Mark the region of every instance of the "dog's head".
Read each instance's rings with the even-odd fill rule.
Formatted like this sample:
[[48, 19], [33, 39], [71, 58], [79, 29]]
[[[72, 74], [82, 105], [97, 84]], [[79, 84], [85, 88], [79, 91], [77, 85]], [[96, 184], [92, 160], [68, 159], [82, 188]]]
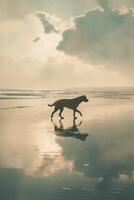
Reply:
[[84, 102], [88, 102], [89, 101], [85, 95], [83, 95], [82, 97], [81, 95], [81, 100]]

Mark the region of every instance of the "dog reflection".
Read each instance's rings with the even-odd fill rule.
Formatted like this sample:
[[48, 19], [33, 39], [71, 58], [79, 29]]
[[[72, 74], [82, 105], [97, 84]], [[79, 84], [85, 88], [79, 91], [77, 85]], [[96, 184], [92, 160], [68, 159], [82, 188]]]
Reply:
[[73, 126], [72, 126], [68, 128], [64, 128], [62, 121], [61, 119], [59, 122], [59, 128], [52, 120], [52, 122], [54, 126], [54, 130], [56, 135], [62, 137], [72, 137], [76, 139], [78, 139], [82, 141], [85, 141], [88, 136], [89, 135], [85, 133], [81, 133], [78, 128], [78, 125], [79, 127], [82, 123], [82, 121], [78, 124], [76, 125], [75, 119], [73, 122]]

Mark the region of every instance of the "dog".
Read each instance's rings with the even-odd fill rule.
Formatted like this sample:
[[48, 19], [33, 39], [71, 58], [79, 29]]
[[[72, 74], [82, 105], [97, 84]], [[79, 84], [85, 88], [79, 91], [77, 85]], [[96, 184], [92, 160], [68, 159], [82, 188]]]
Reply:
[[56, 101], [52, 104], [50, 105], [49, 103], [48, 106], [55, 106], [55, 108], [51, 115], [51, 120], [53, 117], [54, 113], [58, 111], [59, 110], [60, 110], [59, 115], [61, 119], [64, 119], [64, 116], [63, 118], [62, 113], [65, 107], [73, 110], [73, 115], [74, 119], [77, 119], [76, 115], [75, 117], [76, 112], [80, 114], [81, 117], [82, 115], [82, 113], [76, 108], [78, 107], [80, 103], [84, 102], [88, 102], [88, 100], [86, 96], [84, 95], [76, 98], [70, 99], [60, 99]]

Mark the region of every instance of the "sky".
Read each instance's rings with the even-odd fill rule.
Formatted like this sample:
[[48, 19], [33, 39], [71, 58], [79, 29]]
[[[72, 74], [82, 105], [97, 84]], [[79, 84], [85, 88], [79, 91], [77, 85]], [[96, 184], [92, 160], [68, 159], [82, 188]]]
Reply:
[[79, 87], [107, 87], [134, 86], [134, 69], [133, 65], [134, 61], [134, 0], [88, 0], [27, 0], [1, 0], [0, 3], [0, 89], [59, 89]]

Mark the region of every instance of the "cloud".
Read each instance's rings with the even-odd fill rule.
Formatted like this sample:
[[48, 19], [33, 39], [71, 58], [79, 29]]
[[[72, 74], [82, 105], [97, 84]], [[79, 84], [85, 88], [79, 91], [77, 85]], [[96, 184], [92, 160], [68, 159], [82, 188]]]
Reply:
[[[62, 34], [44, 34], [44, 32], [41, 24], [35, 13], [27, 15], [22, 18], [9, 20], [5, 21], [0, 21], [0, 44], [1, 42], [0, 51], [0, 74], [1, 88], [55, 88], [76, 87], [99, 86], [104, 86], [108, 83], [109, 86], [133, 85], [134, 81], [132, 75], [132, 79], [128, 80], [128, 77], [124, 77], [120, 75], [117, 71], [112, 71], [108, 70], [103, 67], [96, 68], [91, 64], [89, 64], [89, 59], [86, 58], [87, 63], [82, 63], [84, 62], [69, 56], [65, 55], [59, 51], [56, 51], [56, 47], [62, 38]], [[70, 28], [72, 25], [64, 23], [61, 19], [47, 13], [52, 23], [61, 31], [67, 29], [76, 32], [78, 28], [74, 29]], [[77, 51], [85, 45], [85, 39], [83, 44], [83, 42], [80, 41], [84, 38], [81, 37], [78, 44], [80, 48], [76, 48], [73, 50]], [[105, 12], [97, 11], [98, 13], [102, 14]], [[96, 62], [96, 56], [92, 61]], [[133, 28], [130, 29], [126, 28], [127, 31], [129, 31]], [[85, 62], [85, 57], [81, 57]], [[103, 63], [102, 60], [97, 63]], [[128, 52], [133, 54], [133, 51]], [[83, 22], [83, 28], [85, 25]], [[95, 36], [94, 32], [92, 36]], [[79, 56], [75, 55], [79, 58]]]
[[[59, 61], [55, 58], [49, 58], [44, 62], [40, 62], [39, 60], [30, 58], [18, 58], [4, 57], [0, 57], [0, 72], [1, 88], [18, 88], [45, 88], [54, 89], [61, 88], [70, 87], [75, 84], [76, 87], [79, 82], [79, 78], [80, 78], [77, 74], [75, 70], [75, 65], [73, 60], [59, 60]], [[83, 76], [81, 76], [81, 80], [83, 79]]]
[[35, 43], [39, 41], [40, 39], [40, 37], [35, 37], [37, 38], [33, 39], [34, 44]]
[[96, 0], [99, 5], [105, 10], [105, 9], [109, 9], [111, 6], [110, 5], [110, 1], [108, 0]]
[[0, 20], [10, 19], [14, 19], [19, 17], [23, 17], [23, 16], [32, 12], [36, 12], [34, 11], [39, 10], [50, 12], [65, 19], [71, 16], [79, 15], [80, 13], [84, 12], [87, 8], [91, 8], [95, 6], [96, 4], [95, 0], [89, 0], [91, 1], [83, 0], [72, 0], [64, 1], [64, 3], [63, 4], [63, 0], [50, 0], [52, 1], [46, 0], [40, 0], [36, 1], [30, 0], [1, 0], [0, 3]]
[[11, 19], [22, 17], [27, 14], [34, 12], [37, 10], [41, 10], [45, 11], [50, 12], [65, 19], [73, 16], [77, 16], [84, 12], [85, 10], [94, 8], [95, 7], [99, 5], [99, 6], [104, 7], [104, 6], [107, 1], [109, 6], [110, 5], [112, 6], [110, 7], [117, 8], [124, 6], [127, 6], [125, 7], [130, 8], [134, 7], [134, 1], [132, 0], [89, 0], [91, 1], [85, 0], [72, 0], [64, 1], [64, 3], [63, 4], [63, 0], [50, 0], [52, 1], [46, 0], [40, 0], [36, 1], [30, 0], [1, 0], [0, 3], [0, 20]]
[[[77, 64], [78, 64], [76, 60], [74, 59], [64, 58], [61, 56], [56, 57], [58, 58], [51, 57], [45, 62], [40, 71], [40, 75], [39, 79], [49, 88], [62, 88], [71, 87], [75, 85], [77, 87], [83, 79], [83, 73], [81, 76], [81, 73], [77, 73], [77, 68], [78, 68]], [[83, 83], [85, 83], [84, 80]]]
[[117, 0], [119, 1], [115, 0], [96, 0], [97, 6], [98, 4], [101, 8], [105, 9], [114, 8], [115, 9], [116, 7], [116, 9], [120, 8], [124, 6], [128, 8], [129, 9], [134, 8], [134, 1], [132, 0]]
[[53, 33], [54, 34], [44, 34], [43, 30], [42, 25], [39, 20], [35, 15], [35, 13], [32, 13], [28, 15], [25, 15], [25, 17], [18, 19], [4, 21], [0, 21], [0, 56], [9, 57], [29, 57], [33, 59], [37, 59], [45, 61], [50, 56], [55, 54], [55, 49], [57, 45], [61, 38], [61, 36], [62, 35]]
[[55, 32], [53, 33], [57, 33], [60, 31], [56, 30], [56, 29], [54, 25], [52, 24], [51, 19], [48, 15], [47, 13], [43, 12], [37, 12], [36, 15], [38, 17], [42, 24], [44, 28], [44, 33], [49, 33], [47, 34], [51, 33]]
[[42, 62], [37, 59], [27, 58], [22, 58], [0, 57], [0, 76], [1, 88], [13, 88], [20, 89], [31, 88], [36, 89], [40, 88], [47, 89], [61, 89], [75, 87], [100, 86], [105, 86], [108, 82], [108, 85], [113, 86], [119, 86], [124, 84], [128, 85], [132, 85], [133, 81], [120, 77], [118, 74], [104, 69], [95, 69], [94, 67], [84, 64], [76, 59], [64, 58], [61, 56], [49, 57], [46, 62]]
[[85, 15], [74, 18], [75, 27], [72, 29], [68, 29], [63, 32], [63, 38], [57, 47], [57, 49], [66, 53], [72, 56], [75, 56], [89, 63], [96, 65], [101, 65], [110, 67], [111, 69], [115, 69], [124, 70], [128, 72], [133, 69], [134, 57], [134, 16], [131, 11], [125, 14], [122, 14], [117, 10], [108, 9], [104, 10], [97, 9], [88, 11]]
[[18, 58], [4, 57], [0, 56], [0, 72], [1, 88], [34, 88], [34, 87], [38, 88], [39, 84], [38, 75], [39, 70], [41, 67], [41, 63], [38, 62], [40, 61], [29, 59], [31, 58]]

